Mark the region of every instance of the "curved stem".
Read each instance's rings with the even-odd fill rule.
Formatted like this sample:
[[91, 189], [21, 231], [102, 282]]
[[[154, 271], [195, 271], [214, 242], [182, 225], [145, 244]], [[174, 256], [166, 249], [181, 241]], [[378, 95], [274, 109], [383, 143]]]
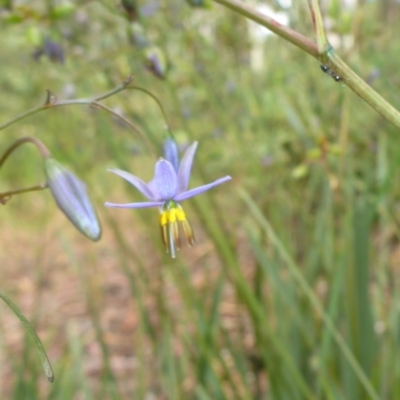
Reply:
[[18, 140], [17, 140], [8, 148], [0, 159], [0, 168], [12, 152], [21, 145], [29, 142], [35, 145], [41, 154], [43, 158], [47, 158], [51, 156], [50, 152], [49, 151], [45, 145], [39, 140], [33, 137], [25, 137]]
[[[123, 83], [114, 89], [104, 94], [98, 96], [92, 99], [77, 99], [58, 101], [55, 95], [49, 91], [47, 91], [47, 95], [45, 103], [26, 112], [1, 125], [0, 126], [0, 130], [4, 129], [9, 126], [29, 116], [44, 110], [50, 109], [50, 108], [74, 105], [85, 105], [94, 106], [105, 110], [120, 119], [134, 130], [146, 144], [151, 154], [155, 157], [155, 152], [151, 144], [142, 132], [133, 124], [128, 120], [108, 107], [98, 102], [126, 89], [133, 79], [130, 75]], [[144, 89], [137, 88], [137, 89], [147, 93], [155, 99], [159, 105], [167, 122], [166, 117], [161, 105], [154, 95]], [[0, 160], [0, 167], [2, 162]]]
[[166, 126], [168, 133], [171, 137], [173, 140], [173, 135], [170, 129], [170, 125], [169, 125], [167, 116], [163, 107], [161, 103], [155, 95], [154, 95], [149, 91], [143, 88], [136, 86], [131, 86], [127, 89], [137, 90], [147, 94], [148, 95], [156, 102], [163, 116]]
[[57, 107], [71, 105], [80, 105], [84, 104], [89, 105], [94, 102], [102, 100], [126, 89], [128, 85], [132, 82], [133, 78], [132, 76], [129, 76], [123, 83], [114, 89], [104, 94], [98, 96], [92, 99], [78, 99], [59, 101], [56, 98], [50, 91], [47, 91], [47, 95], [45, 103], [30, 110], [10, 120], [5, 123], [0, 125], [0, 130], [2, 130], [16, 122], [36, 113], [53, 107]]
[[96, 101], [92, 101], [91, 104], [107, 111], [116, 117], [120, 119], [134, 130], [146, 144], [147, 147], [151, 154], [155, 157], [157, 157], [153, 147], [149, 140], [146, 137], [136, 126], [127, 119], [113, 110], [106, 106]]
[[[15, 141], [5, 152], [0, 159], [0, 169], [11, 153], [21, 145], [25, 143], [31, 143], [35, 145], [41, 154], [43, 158], [47, 158], [51, 156], [50, 152], [44, 144], [39, 140], [33, 137], [25, 137]], [[47, 188], [47, 183], [43, 183], [26, 188], [13, 190], [1, 193], [0, 194], [0, 204], [4, 204], [14, 195], [20, 194], [28, 192], [42, 190]]]

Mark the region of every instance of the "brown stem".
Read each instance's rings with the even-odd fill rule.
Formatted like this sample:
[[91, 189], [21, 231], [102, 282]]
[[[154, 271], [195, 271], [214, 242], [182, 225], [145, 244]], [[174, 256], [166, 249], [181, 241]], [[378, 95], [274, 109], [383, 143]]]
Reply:
[[251, 7], [248, 6], [237, 0], [213, 0], [213, 1], [222, 5], [266, 27], [270, 30], [296, 46], [300, 48], [312, 56], [318, 59], [319, 57], [319, 53], [316, 44], [304, 36], [288, 27], [281, 24], [275, 20]]
[[47, 158], [51, 156], [51, 154], [45, 145], [39, 140], [33, 137], [25, 137], [15, 141], [6, 151], [3, 155], [0, 160], [0, 168], [6, 160], [13, 151], [21, 145], [25, 143], [29, 142], [35, 145], [41, 154], [43, 158]]
[[43, 183], [29, 187], [21, 189], [18, 189], [0, 193], [0, 204], [5, 204], [7, 200], [13, 196], [14, 195], [20, 194], [28, 192], [35, 191], [43, 190], [47, 188], [47, 183]]

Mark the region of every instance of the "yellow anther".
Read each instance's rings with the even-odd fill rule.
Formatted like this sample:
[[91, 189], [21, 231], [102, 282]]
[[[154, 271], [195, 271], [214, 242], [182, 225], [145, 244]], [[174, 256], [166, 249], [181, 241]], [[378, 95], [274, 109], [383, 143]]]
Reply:
[[176, 222], [177, 220], [177, 208], [173, 208], [169, 210], [168, 217], [168, 222], [172, 224]]
[[163, 226], [167, 225], [168, 221], [168, 216], [169, 212], [167, 211], [162, 211], [160, 215], [160, 225]]
[[159, 220], [160, 221], [161, 233], [162, 238], [167, 250], [174, 259], [175, 255], [175, 250], [180, 250], [180, 242], [178, 222], [180, 223], [189, 246], [192, 246], [195, 242], [192, 230], [188, 221], [187, 221], [185, 213], [180, 205], [171, 201], [165, 205], [160, 211]]
[[182, 208], [176, 208], [176, 214], [177, 220], [181, 222], [186, 221], [186, 216]]

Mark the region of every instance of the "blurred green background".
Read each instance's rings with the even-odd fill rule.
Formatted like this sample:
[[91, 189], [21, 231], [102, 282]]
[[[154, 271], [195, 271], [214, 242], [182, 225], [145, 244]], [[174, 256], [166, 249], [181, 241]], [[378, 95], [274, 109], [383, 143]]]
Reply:
[[[229, 173], [234, 180], [183, 204], [198, 241], [191, 250], [184, 245], [175, 261], [164, 252], [159, 233], [157, 210], [123, 210], [103, 208], [103, 202], [132, 202], [144, 199], [132, 186], [106, 171], [110, 166], [128, 170], [148, 181], [152, 177], [155, 158], [137, 133], [106, 111], [77, 105], [43, 111], [16, 123], [1, 132], [0, 147], [3, 151], [17, 138], [34, 135], [46, 144], [55, 158], [85, 180], [104, 227], [101, 241], [93, 244], [73, 228], [46, 191], [16, 196], [1, 207], [0, 260], [1, 290], [13, 299], [32, 323], [48, 351], [56, 376], [54, 383], [47, 383], [34, 345], [15, 316], [1, 304], [0, 354], [2, 399], [294, 399], [400, 399], [399, 239], [400, 229], [400, 136], [395, 128], [344, 86], [321, 72], [318, 62], [283, 40], [217, 4], [193, 8], [185, 0], [24, 1], [2, 0], [0, 7], [0, 125], [45, 101], [47, 88], [60, 99], [89, 98], [110, 91], [132, 74], [136, 85], [153, 93], [163, 105], [170, 126], [181, 148], [199, 140], [190, 187], [212, 181]], [[332, 0], [323, 3], [330, 40], [345, 61], [391, 103], [399, 109], [399, 3], [391, 0], [350, 3]], [[104, 104], [129, 119], [146, 137], [160, 156], [166, 123], [156, 103], [143, 92], [129, 89], [105, 100]], [[2, 192], [44, 181], [42, 161], [34, 146], [20, 147], [2, 167], [0, 185]], [[312, 39], [312, 26], [306, 2], [252, 1], [253, 6], [287, 19], [292, 27]]]

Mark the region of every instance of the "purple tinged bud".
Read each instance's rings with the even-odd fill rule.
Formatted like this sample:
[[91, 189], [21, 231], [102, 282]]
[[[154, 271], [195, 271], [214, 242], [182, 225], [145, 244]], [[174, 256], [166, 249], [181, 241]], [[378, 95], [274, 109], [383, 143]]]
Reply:
[[148, 48], [145, 52], [145, 63], [149, 71], [150, 71], [157, 77], [161, 79], [165, 79], [168, 67], [168, 63], [166, 58], [164, 54], [160, 48], [153, 46]]
[[44, 162], [44, 168], [48, 186], [58, 206], [76, 228], [87, 237], [94, 241], [99, 240], [101, 235], [101, 227], [94, 208], [88, 196], [85, 184], [80, 180], [71, 172], [56, 160], [52, 158], [46, 158]]
[[163, 145], [164, 149], [164, 158], [168, 161], [173, 165], [175, 171], [178, 172], [179, 162], [179, 152], [178, 147], [176, 141], [172, 138], [168, 138], [164, 141]]
[[44, 52], [52, 62], [58, 62], [62, 64], [64, 64], [65, 60], [64, 53], [62, 46], [58, 43], [53, 41], [47, 37], [44, 42]]

